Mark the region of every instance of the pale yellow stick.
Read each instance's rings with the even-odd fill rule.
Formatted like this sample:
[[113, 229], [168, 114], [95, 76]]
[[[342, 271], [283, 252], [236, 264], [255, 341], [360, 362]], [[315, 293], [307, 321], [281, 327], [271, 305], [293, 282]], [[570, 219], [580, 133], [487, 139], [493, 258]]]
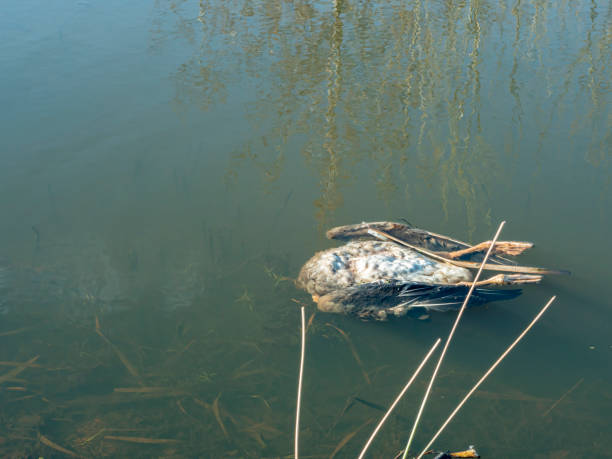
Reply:
[[299, 373], [298, 386], [296, 410], [296, 416], [294, 446], [294, 455], [295, 459], [298, 459], [299, 455], [299, 438], [300, 420], [301, 398], [303, 374], [305, 354], [305, 338], [306, 334], [305, 311], [304, 305], [301, 308], [301, 351]]
[[434, 436], [417, 457], [419, 459], [423, 456], [462, 407], [470, 397], [493, 371], [535, 324], [549, 307], [557, 297], [554, 295], [535, 317], [532, 321], [515, 340], [501, 355], [480, 379], [472, 388], [450, 415]]
[[438, 338], [423, 360], [417, 368], [414, 373], [390, 407], [374, 430], [372, 434], [366, 443], [358, 458], [361, 459], [364, 457], [367, 450], [378, 433], [382, 426], [401, 399], [418, 375], [433, 353], [441, 341], [441, 338]]
[[405, 448], [402, 459], [406, 459], [420, 419], [432, 388], [434, 382], [445, 355], [456, 330], [471, 295], [479, 278], [485, 264], [506, 222], [502, 221], [483, 260], [463, 303], [458, 313], [455, 321], [447, 339], [431, 378], [418, 412], [410, 435]]
[[[526, 250], [533, 247], [533, 243], [529, 242], [511, 241], [498, 241], [494, 251], [496, 254], [500, 253], [513, 256], [519, 255]], [[488, 249], [492, 241], [485, 241], [474, 246], [463, 249], [450, 252], [443, 252], [447, 257], [453, 259], [472, 253], [482, 252]]]
[[[476, 287], [495, 285], [512, 285], [532, 283], [539, 283], [542, 279], [542, 275], [524, 274], [498, 274], [476, 283]], [[472, 282], [460, 282], [455, 285], [470, 286]]]
[[[566, 271], [558, 270], [551, 270], [544, 268], [507, 265], [485, 264], [463, 261], [454, 260], [446, 258], [426, 249], [408, 243], [385, 232], [374, 229], [367, 230], [371, 234], [380, 238], [385, 238], [424, 254], [437, 260], [461, 267], [474, 269], [482, 267], [487, 270], [506, 272], [538, 274], [570, 274]], [[488, 252], [490, 253], [491, 245]]]

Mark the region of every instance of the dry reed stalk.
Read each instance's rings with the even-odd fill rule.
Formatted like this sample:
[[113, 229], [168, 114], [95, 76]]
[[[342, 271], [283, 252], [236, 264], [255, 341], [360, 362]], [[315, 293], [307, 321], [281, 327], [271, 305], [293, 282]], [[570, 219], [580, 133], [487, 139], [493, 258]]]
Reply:
[[421, 452], [416, 458], [419, 459], [423, 456], [451, 421], [461, 408], [471, 396], [486, 379], [529, 331], [546, 311], [557, 297], [553, 296], [534, 318], [531, 322], [513, 342], [500, 356], [466, 395], [450, 415], [434, 436]]
[[456, 319], [450, 332], [435, 368], [421, 404], [403, 454], [402, 459], [406, 459], [420, 419], [427, 401], [436, 377], [458, 325], [477, 282], [489, 257], [502, 230], [506, 221], [502, 221], [498, 228], [496, 233], [475, 277], [463, 303], [457, 315]]
[[[508, 241], [498, 241], [494, 250], [494, 255], [502, 254], [514, 256], [519, 255], [526, 250], [533, 247], [534, 244], [530, 242]], [[486, 241], [465, 249], [448, 252], [444, 252], [445, 256], [452, 259], [458, 258], [464, 255], [485, 251], [489, 246], [492, 241]]]
[[407, 383], [387, 411], [379, 423], [366, 443], [358, 458], [361, 459], [364, 457], [367, 450], [384, 423], [418, 375], [433, 353], [441, 341], [441, 338], [438, 338], [415, 371]]
[[298, 386], [296, 408], [295, 438], [294, 439], [294, 455], [295, 459], [298, 459], [299, 455], [299, 430], [300, 422], [301, 400], [302, 387], [305, 352], [306, 323], [305, 318], [305, 309], [302, 305], [300, 309], [301, 313], [301, 350], [299, 372]]
[[[439, 261], [466, 268], [475, 269], [483, 269], [495, 271], [534, 274], [569, 274], [569, 271], [557, 270], [550, 270], [545, 268], [495, 264], [490, 264], [473, 262], [461, 261], [446, 258], [424, 248], [412, 245], [383, 231], [373, 229], [369, 229], [369, 233], [381, 239], [385, 238], [424, 254]], [[487, 253], [490, 254], [493, 243]], [[483, 261], [488, 260], [487, 255]]]

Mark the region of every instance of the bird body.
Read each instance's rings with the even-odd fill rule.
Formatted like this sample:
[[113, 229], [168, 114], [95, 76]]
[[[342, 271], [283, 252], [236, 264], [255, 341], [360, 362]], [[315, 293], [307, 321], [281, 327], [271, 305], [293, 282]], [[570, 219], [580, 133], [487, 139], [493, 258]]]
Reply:
[[473, 276], [469, 270], [432, 259], [415, 251], [392, 242], [369, 240], [363, 241], [352, 241], [342, 246], [319, 252], [312, 257], [302, 268], [297, 281], [299, 285], [312, 295], [322, 296], [336, 290], [377, 281], [391, 281], [433, 284], [452, 284], [471, 281]]
[[[374, 222], [333, 228], [326, 233], [329, 238], [350, 241], [342, 246], [328, 249], [317, 253], [302, 267], [296, 282], [297, 286], [307, 291], [322, 311], [356, 315], [360, 317], [384, 320], [391, 316], [401, 316], [415, 310], [420, 314], [430, 310], [441, 311], [460, 308], [473, 278], [472, 272], [452, 258], [478, 259], [491, 244], [487, 242], [473, 246], [444, 236], [392, 222]], [[495, 276], [477, 284], [470, 301], [470, 305], [483, 304], [492, 301], [511, 299], [521, 294], [520, 289], [485, 289], [482, 285], [509, 285], [540, 282], [541, 275], [512, 274]], [[496, 249], [498, 254], [514, 256], [531, 247], [532, 243], [504, 242]], [[505, 258], [491, 257], [500, 267], [500, 271], [509, 271], [502, 266]], [[519, 272], [529, 272], [529, 268], [517, 267]], [[375, 239], [386, 234], [387, 240]]]

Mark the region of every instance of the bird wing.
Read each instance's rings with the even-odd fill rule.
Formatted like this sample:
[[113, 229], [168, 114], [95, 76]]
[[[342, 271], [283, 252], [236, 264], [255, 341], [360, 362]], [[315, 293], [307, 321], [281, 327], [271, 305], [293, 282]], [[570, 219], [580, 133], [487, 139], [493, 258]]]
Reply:
[[[433, 311], [445, 311], [459, 309], [470, 287], [451, 285], [436, 285], [395, 281], [377, 281], [369, 283], [359, 284], [343, 289], [336, 290], [321, 297], [318, 302], [319, 309], [330, 312], [339, 312], [358, 315], [363, 317], [370, 316], [374, 317], [381, 316], [381, 312], [400, 316], [405, 314], [413, 308], [422, 308]], [[513, 299], [521, 294], [521, 289], [503, 290], [496, 290], [480, 288], [475, 288], [469, 302], [469, 306], [481, 305], [493, 301]]]

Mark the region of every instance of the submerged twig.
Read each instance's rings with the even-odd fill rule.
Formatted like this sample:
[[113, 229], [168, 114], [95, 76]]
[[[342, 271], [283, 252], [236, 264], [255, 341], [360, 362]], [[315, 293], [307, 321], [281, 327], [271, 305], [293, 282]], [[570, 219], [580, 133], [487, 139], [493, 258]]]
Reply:
[[179, 390], [172, 389], [165, 387], [119, 387], [113, 389], [113, 393], [124, 394], [138, 394], [155, 396], [162, 397], [170, 397], [177, 396], [186, 395], [186, 392]]
[[546, 417], [557, 405], [571, 393], [581, 385], [584, 380], [584, 378], [580, 378], [577, 382], [547, 409], [542, 415], [542, 417]]
[[359, 356], [355, 347], [347, 333], [338, 327], [330, 323], [326, 323], [326, 325], [331, 327], [337, 330], [348, 344], [352, 354], [359, 366], [366, 381], [368, 385], [371, 385], [371, 381], [365, 369], [364, 365]]
[[355, 430], [344, 437], [336, 447], [330, 456], [329, 459], [333, 459], [338, 452], [363, 428], [371, 423], [372, 423], [373, 419], [369, 419]]
[[358, 458], [358, 459], [362, 459], [380, 429], [400, 400], [416, 378], [435, 350], [441, 341], [439, 337], [426, 355], [409, 380], [376, 427], [365, 445]]
[[41, 443], [47, 446], [68, 456], [74, 457], [78, 457], [78, 454], [75, 453], [55, 443], [44, 436], [45, 435], [40, 434], [38, 438]]
[[4, 361], [0, 361], [0, 366], [5, 366], [20, 367], [27, 368], [25, 367], [32, 368], [43, 368], [42, 365], [33, 363], [22, 362]]
[[343, 407], [340, 411], [327, 433], [329, 436], [329, 434], [335, 428], [337, 424], [341, 419], [349, 410], [354, 404], [356, 400], [356, 398], [352, 396], [351, 396], [347, 398], [347, 399], [344, 406]]
[[119, 359], [123, 364], [130, 374], [140, 381], [140, 376], [138, 372], [119, 348], [112, 343], [103, 333], [101, 330], [100, 323], [98, 318], [96, 315], [95, 320], [95, 330], [98, 335], [108, 344], [115, 353]]
[[[373, 402], [357, 397], [353, 397], [349, 399], [353, 402], [357, 402], [365, 406], [379, 411], [383, 413], [387, 412], [387, 408], [383, 406]], [[396, 418], [404, 422], [410, 422], [409, 419], [401, 415], [397, 415]]]
[[252, 398], [261, 400], [268, 409], [271, 409], [271, 407], [268, 401], [262, 396], [258, 394], [254, 394], [249, 396]]
[[501, 362], [536, 323], [557, 297], [553, 296], [534, 318], [531, 322], [513, 342], [500, 356], [466, 395], [457, 406], [427, 445], [423, 449], [421, 453], [417, 457], [417, 459], [421, 458], [431, 446], [446, 427], [452, 420], [457, 413], [471, 396], [485, 380], [495, 369]]
[[502, 230], [506, 221], [502, 221], [498, 228], [496, 233], [491, 243], [469, 290], [455, 320], [435, 368], [424, 396], [415, 420], [413, 427], [406, 445], [402, 459], [406, 459], [420, 419], [423, 412], [436, 377], [443, 360], [465, 309], [477, 282], [489, 257]]
[[111, 440], [129, 442], [133, 443], [146, 444], [167, 444], [176, 443], [179, 441], [175, 439], [165, 439], [149, 438], [141, 437], [121, 436], [108, 435], [104, 436], [104, 440]]
[[379, 411], [384, 412], [386, 411], [385, 407], [376, 403], [369, 401], [359, 397], [352, 397], [351, 400], [359, 403], [365, 406]]
[[220, 415], [219, 405], [219, 401], [221, 394], [220, 392], [217, 397], [215, 399], [212, 405], [212, 410], [217, 421], [226, 438], [230, 437]]
[[311, 315], [306, 326], [306, 330], [310, 329], [310, 325], [311, 326], [316, 315], [316, 311], [311, 314]]
[[169, 389], [162, 387], [157, 387], [151, 386], [153, 387], [122, 387], [114, 388], [114, 393], [154, 393], [165, 392], [169, 390]]
[[18, 375], [35, 362], [39, 357], [38, 355], [27, 361], [22, 364], [18, 364], [17, 368], [12, 369], [0, 377], [0, 384], [9, 381], [14, 380], [17, 375]]
[[300, 307], [301, 314], [301, 350], [299, 372], [298, 386], [296, 408], [295, 438], [294, 439], [294, 455], [295, 459], [298, 459], [299, 451], [299, 432], [300, 420], [301, 398], [303, 375], [305, 352], [305, 338], [306, 334], [305, 311], [304, 305]]
[[23, 327], [21, 328], [4, 332], [0, 333], [0, 337], [9, 336], [17, 334], [30, 330], [31, 327]]

